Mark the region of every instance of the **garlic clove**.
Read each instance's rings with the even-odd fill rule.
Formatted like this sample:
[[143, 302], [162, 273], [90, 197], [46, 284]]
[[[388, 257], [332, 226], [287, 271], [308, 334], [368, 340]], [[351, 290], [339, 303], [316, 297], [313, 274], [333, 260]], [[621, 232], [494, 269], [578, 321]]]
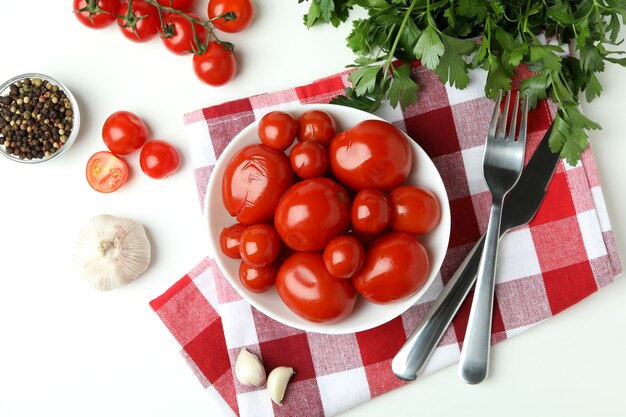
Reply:
[[295, 373], [292, 367], [279, 366], [271, 371], [267, 378], [267, 390], [270, 397], [274, 403], [281, 405], [286, 389], [290, 379]]
[[83, 278], [95, 288], [102, 291], [107, 291], [130, 283], [142, 274], [150, 264], [151, 250], [149, 241], [142, 225], [134, 220], [107, 215], [98, 215], [91, 219], [89, 223], [78, 233], [74, 243], [73, 261]]
[[265, 385], [266, 381], [266, 372], [259, 358], [255, 354], [251, 353], [244, 348], [242, 348], [236, 360], [235, 367], [235, 374], [240, 383], [248, 386], [259, 387]]

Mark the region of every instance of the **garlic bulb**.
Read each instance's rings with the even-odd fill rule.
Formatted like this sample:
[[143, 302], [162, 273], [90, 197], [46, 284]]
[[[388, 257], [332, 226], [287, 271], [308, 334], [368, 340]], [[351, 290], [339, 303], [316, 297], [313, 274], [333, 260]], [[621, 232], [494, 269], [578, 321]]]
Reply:
[[249, 352], [243, 347], [236, 360], [235, 367], [235, 375], [241, 384], [250, 386], [259, 387], [264, 385], [266, 381], [266, 372], [259, 358], [254, 354]]
[[267, 378], [267, 390], [270, 397], [274, 403], [281, 405], [286, 389], [288, 382], [295, 373], [292, 367], [280, 366], [271, 371]]
[[147, 268], [150, 262], [150, 243], [142, 225], [133, 220], [107, 215], [97, 215], [77, 234], [74, 247], [73, 261], [84, 279], [97, 289], [103, 291], [107, 291], [130, 283], [143, 273]]

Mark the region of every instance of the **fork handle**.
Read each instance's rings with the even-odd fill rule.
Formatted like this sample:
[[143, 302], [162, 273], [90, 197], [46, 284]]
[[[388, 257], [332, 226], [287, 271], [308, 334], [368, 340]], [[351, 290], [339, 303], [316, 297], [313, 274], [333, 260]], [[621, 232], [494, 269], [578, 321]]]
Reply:
[[491, 336], [492, 318], [498, 245], [500, 231], [502, 207], [502, 199], [494, 196], [488, 226], [485, 235], [485, 243], [478, 270], [476, 285], [467, 328], [459, 363], [459, 375], [461, 379], [470, 384], [476, 384], [481, 382], [486, 378], [488, 371]]

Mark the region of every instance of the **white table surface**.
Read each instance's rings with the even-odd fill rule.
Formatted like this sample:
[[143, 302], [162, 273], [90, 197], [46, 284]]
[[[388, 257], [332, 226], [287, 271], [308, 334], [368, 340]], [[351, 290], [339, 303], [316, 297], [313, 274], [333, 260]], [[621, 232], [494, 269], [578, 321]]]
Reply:
[[[197, 81], [191, 69], [191, 59], [171, 55], [157, 38], [148, 44], [134, 44], [122, 37], [115, 26], [96, 32], [80, 25], [71, 12], [71, 1], [0, 1], [2, 44], [0, 80], [25, 72], [41, 72], [57, 78], [71, 87], [80, 103], [82, 122], [79, 139], [65, 156], [44, 165], [27, 166], [0, 159], [0, 219], [0, 416], [213, 416], [217, 414], [198, 381], [179, 354], [179, 346], [147, 304], [164, 291], [206, 255], [209, 246], [198, 205], [181, 116], [185, 112], [224, 101], [302, 84], [342, 70], [353, 58], [344, 41], [349, 25], [336, 29], [329, 26], [306, 30], [301, 21], [307, 6], [294, 0], [257, 0], [257, 20], [247, 31], [226, 37], [236, 43], [241, 68], [235, 80], [221, 88], [211, 88]], [[493, 348], [491, 374], [486, 383], [469, 387], [457, 378], [455, 365], [348, 411], [344, 416], [437, 416], [466, 415], [625, 416], [626, 334], [626, 280], [622, 278], [570, 309], [527, 332]], [[134, 218], [146, 226], [153, 245], [153, 261], [148, 271], [132, 285], [107, 293], [95, 292], [82, 281], [70, 262], [73, 236], [92, 216], [102, 213]], [[136, 173], [125, 187], [109, 196], [95, 193], [84, 179], [84, 168], [89, 155], [104, 148], [99, 130], [108, 114], [122, 109], [134, 111], [148, 123], [154, 136], [174, 142], [181, 153], [183, 164], [177, 175], [163, 181], [150, 180], [139, 171], [137, 152], [127, 159]], [[593, 146], [604, 187], [604, 194], [621, 253], [626, 253], [626, 194], [624, 190], [626, 143], [623, 132], [626, 100], [626, 71], [611, 64], [601, 78], [606, 90], [600, 99], [583, 109], [605, 129], [592, 133]]]

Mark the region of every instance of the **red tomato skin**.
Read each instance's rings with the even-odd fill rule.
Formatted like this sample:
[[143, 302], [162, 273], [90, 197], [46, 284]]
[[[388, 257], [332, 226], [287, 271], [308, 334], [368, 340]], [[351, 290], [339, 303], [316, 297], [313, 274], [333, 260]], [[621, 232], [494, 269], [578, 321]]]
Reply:
[[328, 146], [336, 134], [336, 124], [333, 117], [327, 112], [319, 110], [312, 110], [303, 113], [298, 119], [298, 139], [300, 142], [311, 141], [316, 141], [324, 146]]
[[227, 83], [235, 77], [237, 70], [237, 63], [233, 51], [225, 47], [214, 41], [208, 43], [209, 44], [205, 52], [201, 54], [194, 54], [192, 62], [193, 69], [197, 77], [202, 81], [211, 86], [221, 86]]
[[172, 145], [165, 141], [155, 139], [146, 143], [142, 148], [140, 154], [140, 166], [143, 172], [150, 177], [156, 179], [162, 179], [168, 177], [178, 171], [180, 163], [179, 154]]
[[351, 220], [353, 228], [363, 233], [374, 234], [381, 232], [386, 229], [389, 224], [391, 213], [391, 208], [386, 197], [381, 191], [373, 189], [366, 189], [358, 192], [353, 201], [351, 211]]
[[128, 111], [118, 111], [109, 116], [104, 123], [102, 130], [102, 136], [105, 144], [110, 151], [118, 155], [127, 155], [141, 148], [146, 142], [148, 135], [148, 129], [143, 120], [134, 114]]
[[310, 142], [298, 142], [292, 149], [289, 155], [291, 166], [296, 175], [303, 179], [308, 179], [322, 176], [328, 171], [329, 165], [328, 154], [325, 148], [317, 142], [312, 141]]
[[224, 206], [231, 216], [236, 217], [239, 222], [248, 225], [267, 222], [273, 218], [280, 198], [294, 182], [294, 174], [290, 167], [289, 160], [285, 154], [263, 144], [246, 146], [236, 153], [227, 164], [222, 181], [222, 195]]
[[297, 251], [321, 251], [332, 239], [345, 233], [349, 229], [350, 215], [350, 203], [347, 192], [341, 185], [326, 177], [318, 177], [299, 182], [293, 185], [281, 198], [276, 209], [274, 223], [281, 238], [286, 245]]
[[241, 259], [240, 248], [241, 236], [243, 232], [248, 226], [238, 223], [237, 223], [222, 229], [220, 235], [220, 248], [223, 254], [233, 259]]
[[284, 151], [290, 147], [294, 141], [297, 133], [297, 121], [293, 116], [288, 113], [280, 111], [272, 111], [263, 116], [259, 121], [258, 134], [262, 143], [280, 151]]
[[239, 269], [239, 275], [240, 281], [245, 288], [251, 292], [260, 293], [265, 292], [273, 286], [276, 280], [278, 268], [275, 263], [269, 265], [264, 267], [256, 267], [249, 264], [244, 261], [241, 261]]
[[275, 261], [280, 252], [281, 246], [280, 238], [274, 227], [264, 224], [258, 224], [247, 227], [241, 236], [240, 250], [241, 258], [250, 265], [256, 267], [267, 267]]
[[110, 193], [115, 191], [122, 187], [126, 182], [129, 174], [129, 168], [125, 160], [107, 151], [99, 151], [91, 156], [86, 166], [86, 178], [90, 186], [96, 191], [102, 193]]
[[330, 166], [333, 173], [341, 183], [357, 191], [372, 188], [387, 192], [401, 185], [408, 177], [411, 171], [412, 157], [410, 146], [406, 137], [402, 132], [390, 123], [379, 120], [366, 120], [339, 134], [332, 141], [329, 148]]
[[358, 293], [371, 302], [379, 304], [383, 304], [405, 299], [416, 293], [426, 282], [429, 271], [429, 258], [426, 250], [420, 242], [412, 235], [402, 232], [393, 232], [383, 236], [371, 244], [365, 256], [365, 260], [361, 270], [351, 279]]
[[[255, 13], [254, 6], [251, 0], [210, 0], [208, 4], [207, 12], [210, 19], [214, 19], [216, 20], [212, 20], [213, 25], [219, 30], [229, 33], [233, 33], [242, 31], [252, 23]], [[236, 15], [234, 20], [227, 21], [221, 18], [216, 19], [216, 17], [231, 11]]]
[[[99, 0], [96, 6], [109, 13], [97, 12], [90, 17], [88, 11], [82, 12], [75, 12], [75, 15], [82, 24], [93, 29], [101, 29], [106, 27], [113, 23], [118, 18], [114, 15], [120, 10], [121, 4], [121, 0]], [[73, 0], [73, 10], [75, 11], [86, 7], [88, 2], [87, 0]]]
[[170, 7], [178, 10], [185, 11], [189, 10], [194, 4], [197, 0], [156, 0], [157, 2], [158, 3], [164, 6]]
[[350, 280], [338, 280], [331, 276], [325, 268], [321, 252], [295, 252], [280, 267], [276, 280], [276, 288], [280, 297], [290, 310], [307, 320], [320, 323], [327, 323], [338, 322], [350, 315], [353, 310], [356, 300], [356, 293]]
[[323, 252], [323, 259], [327, 270], [333, 277], [345, 279], [351, 278], [362, 266], [365, 254], [363, 246], [359, 240], [352, 236], [347, 235], [343, 235], [332, 240], [326, 247]]
[[391, 210], [390, 225], [392, 229], [418, 235], [425, 234], [431, 231], [438, 225], [441, 215], [441, 208], [437, 197], [430, 191], [424, 188], [413, 186], [402, 186], [390, 191], [389, 196]]
[[[188, 19], [181, 15], [176, 13], [169, 13], [163, 18], [165, 26], [171, 26], [174, 32], [170, 37], [166, 37], [161, 28], [161, 39], [165, 47], [171, 52], [177, 55], [187, 55], [193, 52], [196, 47], [194, 40], [194, 33], [192, 28], [192, 24]], [[197, 23], [193, 23], [195, 29], [195, 33], [200, 43], [206, 42], [207, 33], [205, 27]], [[189, 15], [197, 19], [200, 19], [190, 12]]]
[[[146, 42], [153, 38], [158, 32], [160, 25], [158, 10], [153, 6], [141, 0], [134, 0], [132, 3], [132, 11], [134, 16], [138, 19], [135, 25], [135, 31], [131, 26], [125, 27], [125, 20], [118, 18], [118, 25], [123, 35], [131, 41], [141, 43]], [[123, 3], [120, 8], [118, 14], [122, 15], [126, 15], [129, 7], [129, 3]]]

